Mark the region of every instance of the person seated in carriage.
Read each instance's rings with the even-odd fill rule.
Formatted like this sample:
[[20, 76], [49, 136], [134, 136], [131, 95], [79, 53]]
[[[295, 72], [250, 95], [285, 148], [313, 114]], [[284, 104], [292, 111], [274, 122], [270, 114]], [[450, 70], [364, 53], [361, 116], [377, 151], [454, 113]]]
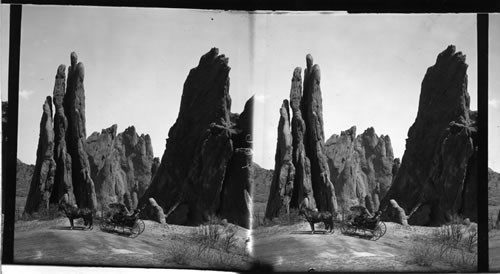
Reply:
[[354, 223], [358, 225], [362, 225], [366, 223], [367, 221], [373, 217], [369, 211], [368, 210], [368, 209], [362, 206], [354, 206], [350, 208], [352, 212], [353, 210], [357, 216], [354, 217]]
[[111, 203], [113, 204], [109, 204], [109, 206], [113, 211], [112, 215], [111, 216], [111, 220], [116, 223], [122, 223], [124, 224], [128, 222], [134, 222], [136, 219], [140, 211], [140, 209], [136, 209], [132, 211], [129, 211], [125, 205], [121, 203]]

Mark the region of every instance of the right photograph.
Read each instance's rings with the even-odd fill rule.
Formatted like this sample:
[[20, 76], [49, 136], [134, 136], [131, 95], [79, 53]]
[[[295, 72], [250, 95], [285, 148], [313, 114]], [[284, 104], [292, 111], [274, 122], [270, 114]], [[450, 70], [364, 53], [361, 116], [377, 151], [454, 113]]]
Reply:
[[489, 255], [490, 259], [489, 270], [493, 272], [500, 272], [500, 175], [500, 108], [500, 54], [499, 50], [500, 42], [500, 16], [497, 14], [489, 14], [489, 56], [488, 69], [489, 73], [488, 78], [488, 88], [489, 92], [488, 97], [488, 192], [489, 217], [488, 219], [489, 243]]
[[[477, 83], [477, 47], [476, 14], [432, 15], [356, 15], [299, 13], [295, 14], [256, 14], [254, 18], [253, 75], [255, 107], [253, 172], [252, 253], [254, 258], [278, 271], [475, 271], [477, 267]], [[491, 256], [496, 256], [500, 234], [494, 234], [500, 201], [498, 186], [499, 175], [494, 172], [499, 163], [490, 158]], [[490, 117], [497, 112], [498, 103], [490, 85]], [[489, 131], [498, 138], [498, 122], [490, 118], [490, 127], [497, 127]], [[497, 18], [491, 16], [490, 27]]]

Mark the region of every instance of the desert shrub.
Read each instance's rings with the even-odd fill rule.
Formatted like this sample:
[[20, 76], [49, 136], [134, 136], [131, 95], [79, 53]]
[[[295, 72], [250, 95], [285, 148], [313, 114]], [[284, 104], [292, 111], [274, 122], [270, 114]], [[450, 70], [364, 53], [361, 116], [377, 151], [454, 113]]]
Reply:
[[232, 226], [228, 226], [224, 229], [223, 233], [223, 237], [221, 239], [222, 249], [223, 247], [224, 251], [229, 252], [232, 248], [236, 247], [237, 238], [236, 237], [236, 229]]
[[412, 258], [412, 262], [420, 266], [423, 266], [428, 267], [433, 265], [437, 258], [436, 254], [436, 250], [434, 246], [424, 241], [425, 242], [418, 242], [414, 245], [412, 247], [410, 250], [410, 254]]
[[170, 260], [176, 263], [176, 264], [185, 266], [189, 264], [189, 263], [193, 258], [193, 252], [190, 250], [189, 245], [181, 244], [176, 244], [171, 246], [167, 249], [167, 253], [169, 256]]
[[301, 223], [304, 221], [303, 217], [299, 215], [299, 210], [296, 208], [291, 208], [289, 212], [289, 214], [283, 214], [278, 217], [273, 219], [272, 221], [267, 224], [272, 225], [277, 225], [275, 224], [282, 225], [291, 225], [299, 223]]
[[54, 204], [50, 204], [48, 208], [42, 208], [37, 212], [35, 212], [31, 214], [26, 213], [20, 208], [16, 208], [15, 217], [15, 221], [29, 221], [38, 219], [41, 220], [51, 220], [62, 217], [64, 215], [58, 210], [58, 205]]

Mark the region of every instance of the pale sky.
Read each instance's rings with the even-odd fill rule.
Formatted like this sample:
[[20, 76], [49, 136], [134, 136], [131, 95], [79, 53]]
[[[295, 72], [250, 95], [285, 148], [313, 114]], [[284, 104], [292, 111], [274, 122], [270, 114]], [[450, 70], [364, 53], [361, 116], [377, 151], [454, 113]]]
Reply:
[[497, 172], [500, 172], [500, 50], [500, 14], [489, 15], [489, 73], [488, 77], [489, 81], [488, 92], [489, 90], [488, 99], [488, 165]]
[[[421, 83], [428, 67], [434, 64], [438, 54], [451, 44], [467, 55], [471, 109], [477, 110], [477, 81], [476, 14], [456, 15], [356, 15], [317, 13], [253, 13], [218, 11], [193, 11], [169, 9], [38, 6], [23, 5], [21, 53], [19, 135], [18, 159], [34, 164], [43, 102], [46, 96], [52, 94], [56, 69], [61, 62], [69, 66], [69, 53], [76, 50], [86, 69], [85, 86], [86, 91], [87, 135], [117, 123], [119, 132], [134, 124], [139, 133], [151, 134], [155, 156], [161, 157], [168, 132], [177, 117], [183, 84], [190, 69], [198, 64], [200, 56], [216, 45], [229, 59], [231, 83], [230, 92], [233, 101], [232, 112], [241, 112], [245, 102], [252, 94], [256, 95], [254, 150], [254, 161], [266, 168], [273, 168], [280, 106], [283, 99], [288, 99], [293, 69], [298, 66], [304, 68], [306, 54], [310, 53], [321, 67], [325, 138], [356, 125], [358, 135], [372, 125], [378, 134], [390, 135], [396, 157], [402, 157], [408, 130], [415, 120]], [[498, 115], [500, 104], [499, 82], [490, 74], [489, 166], [499, 171], [500, 146], [495, 142], [500, 134]], [[8, 22], [8, 9], [2, 8], [2, 99], [6, 100], [7, 77], [5, 27]], [[498, 17], [490, 16], [490, 38], [498, 42]], [[497, 73], [500, 62], [498, 52], [490, 51], [490, 73]]]
[[337, 14], [307, 15], [273, 15], [259, 15], [256, 20], [257, 31], [255, 89], [257, 94], [256, 115], [256, 140], [266, 140], [255, 144], [255, 161], [267, 168], [274, 168], [274, 158], [280, 107], [283, 99], [288, 99], [293, 71], [296, 66], [305, 67], [305, 55], [310, 52], [321, 69], [321, 85], [323, 100], [323, 115], [326, 139], [355, 125], [359, 134], [372, 125], [378, 135], [389, 135], [392, 141], [395, 157], [403, 157], [408, 130], [416, 118], [421, 82], [428, 68], [434, 64], [438, 54], [451, 44], [467, 55], [468, 71], [468, 89], [471, 99], [471, 109], [477, 110], [477, 84], [476, 15], [341, 15]]
[[139, 134], [148, 133], [151, 137], [155, 156], [162, 157], [169, 128], [174, 124], [178, 114], [184, 82], [190, 70], [198, 65], [200, 57], [214, 47], [219, 47], [219, 52], [229, 57], [230, 75], [230, 93], [232, 100], [232, 112], [241, 113], [245, 103], [251, 96], [249, 85], [250, 56], [248, 51], [249, 39], [249, 21], [246, 13], [129, 8], [80, 7], [60, 6], [34, 6], [24, 5], [22, 17], [20, 85], [19, 109], [18, 158], [27, 163], [35, 162], [42, 106], [47, 95], [52, 95], [56, 71], [59, 64], [70, 64], [70, 51], [76, 51], [85, 68], [86, 126], [88, 135], [117, 123], [119, 132], [123, 132], [129, 125], [134, 125]]

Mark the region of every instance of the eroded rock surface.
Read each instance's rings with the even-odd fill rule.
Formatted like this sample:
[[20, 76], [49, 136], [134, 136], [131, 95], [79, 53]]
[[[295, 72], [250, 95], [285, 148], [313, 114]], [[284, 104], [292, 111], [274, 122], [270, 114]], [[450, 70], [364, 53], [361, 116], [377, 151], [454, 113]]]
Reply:
[[95, 184], [98, 203], [105, 211], [109, 203], [124, 203], [130, 209], [135, 209], [137, 205], [137, 197], [142, 196], [151, 181], [152, 173], [153, 155], [150, 136], [143, 134], [139, 136], [133, 126], [127, 128], [124, 132], [117, 134], [117, 125], [114, 125], [109, 128], [104, 129], [99, 133], [95, 132], [87, 138], [86, 151], [89, 157], [89, 161], [91, 169], [91, 176]]
[[[229, 93], [229, 72], [228, 59], [223, 55], [219, 55], [218, 49], [214, 48], [201, 57], [198, 66], [191, 70], [185, 82], [178, 117], [174, 125], [170, 128], [165, 151], [162, 157], [161, 162], [150, 186], [139, 202], [139, 206], [148, 204], [147, 200], [152, 197], [164, 210], [168, 223], [195, 225], [208, 221], [210, 217], [219, 213], [224, 217], [221, 211], [222, 192], [232, 183], [225, 180], [227, 169], [235, 150], [235, 143], [243, 129], [234, 123], [236, 117], [230, 113], [231, 101]], [[245, 195], [244, 191], [235, 193], [234, 199], [239, 199]], [[243, 186], [233, 188], [239, 191], [247, 187]], [[238, 163], [243, 164], [243, 162], [235, 159]]]
[[386, 194], [392, 182], [393, 173], [394, 159], [391, 143], [389, 136], [377, 136], [373, 128], [369, 128], [360, 135], [356, 135], [356, 127], [354, 126], [347, 130], [342, 131], [340, 135], [332, 135], [326, 143], [326, 153], [331, 174], [330, 178], [334, 184], [339, 205], [345, 210], [349, 209], [352, 206], [361, 205], [366, 207], [372, 212], [379, 209], [380, 201]]
[[290, 126], [290, 122], [289, 105], [288, 100], [284, 100], [281, 108], [280, 109], [280, 118], [278, 128], [278, 134], [275, 157], [275, 167], [267, 204], [265, 216], [270, 219], [282, 214], [288, 214], [293, 191], [295, 175], [295, 168], [292, 162], [292, 138]]
[[72, 180], [74, 193], [77, 205], [82, 208], [84, 207], [92, 209], [97, 209], [97, 203], [94, 183], [91, 177], [90, 167], [87, 154], [85, 150], [86, 144], [86, 128], [85, 105], [84, 72], [84, 67], [82, 63], [78, 62], [78, 58], [75, 52], [71, 52], [71, 65], [68, 69], [68, 80], [63, 104], [66, 117], [68, 121], [68, 127], [66, 137], [67, 150], [71, 156], [72, 170]]
[[32, 213], [44, 208], [49, 208], [50, 197], [54, 183], [56, 164], [54, 160], [54, 136], [52, 112], [52, 99], [49, 95], [42, 107], [43, 112], [40, 124], [40, 131], [35, 168], [31, 182], [30, 188], [27, 199], [25, 208], [25, 212]]
[[417, 116], [414, 123], [409, 130], [405, 151], [400, 168], [389, 192], [382, 203], [382, 207], [387, 206], [390, 199], [394, 199], [408, 214], [410, 224], [425, 225], [439, 225], [451, 220], [456, 215], [469, 218], [473, 221], [477, 221], [477, 196], [475, 191], [477, 182], [476, 171], [476, 156], [477, 152], [475, 114], [469, 110], [470, 101], [467, 89], [467, 76], [466, 71], [468, 66], [465, 62], [465, 55], [456, 51], [455, 46], [450, 46], [439, 55], [435, 64], [429, 68], [423, 80], [422, 85]]
[[318, 65], [314, 65], [312, 57], [309, 53], [306, 57], [307, 67], [304, 71], [304, 79], [302, 85], [301, 68], [296, 68], [293, 72], [290, 95], [291, 115], [288, 101], [285, 100], [280, 110], [281, 115], [278, 127], [278, 139], [275, 160], [275, 167], [265, 217], [271, 219], [289, 211], [289, 207], [296, 208], [304, 206], [310, 209], [317, 209], [321, 211], [338, 212], [334, 186], [330, 180], [330, 173], [325, 152], [325, 141], [323, 129], [322, 102], [320, 83], [320, 70]]

